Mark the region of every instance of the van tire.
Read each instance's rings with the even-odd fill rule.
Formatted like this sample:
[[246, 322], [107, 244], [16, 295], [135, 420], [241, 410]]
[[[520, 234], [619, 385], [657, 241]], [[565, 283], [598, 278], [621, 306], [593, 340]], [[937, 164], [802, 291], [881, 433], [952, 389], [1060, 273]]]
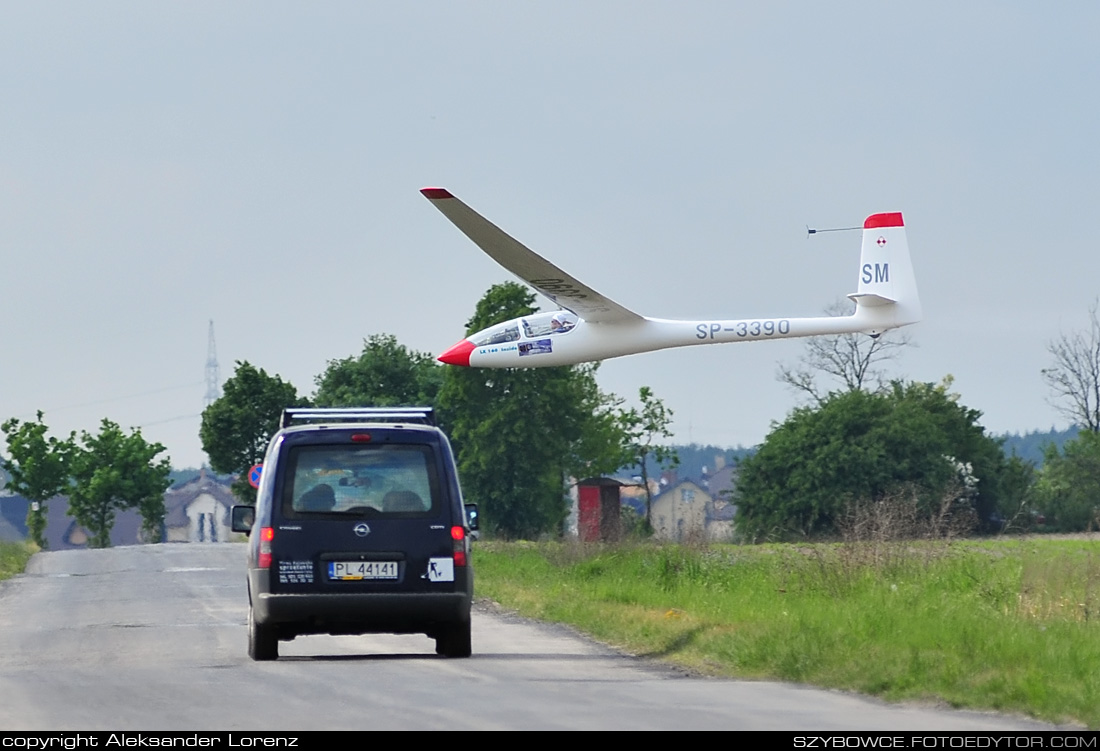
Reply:
[[471, 630], [471, 623], [469, 619], [462, 622], [446, 627], [442, 633], [436, 637], [436, 653], [449, 658], [462, 658], [469, 657], [472, 653]]
[[252, 606], [250, 604], [248, 623], [248, 654], [254, 661], [269, 661], [278, 659], [278, 639], [273, 626], [263, 626], [256, 623]]

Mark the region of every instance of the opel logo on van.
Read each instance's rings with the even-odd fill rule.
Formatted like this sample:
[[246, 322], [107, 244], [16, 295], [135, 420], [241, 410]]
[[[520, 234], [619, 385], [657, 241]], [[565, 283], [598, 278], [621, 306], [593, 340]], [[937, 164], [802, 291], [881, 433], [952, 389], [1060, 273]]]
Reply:
[[369, 527], [366, 523], [358, 523], [354, 528], [354, 532], [357, 536], [362, 537], [366, 537], [371, 531]]

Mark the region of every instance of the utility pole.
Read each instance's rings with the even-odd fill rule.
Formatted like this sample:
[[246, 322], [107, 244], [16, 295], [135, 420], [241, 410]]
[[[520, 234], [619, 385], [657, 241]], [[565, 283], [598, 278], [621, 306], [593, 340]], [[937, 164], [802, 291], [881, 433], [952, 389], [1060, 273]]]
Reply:
[[208, 346], [208, 352], [205, 370], [206, 393], [205, 398], [205, 406], [209, 406], [221, 396], [219, 376], [219, 367], [216, 354], [214, 324], [211, 319], [209, 323]]

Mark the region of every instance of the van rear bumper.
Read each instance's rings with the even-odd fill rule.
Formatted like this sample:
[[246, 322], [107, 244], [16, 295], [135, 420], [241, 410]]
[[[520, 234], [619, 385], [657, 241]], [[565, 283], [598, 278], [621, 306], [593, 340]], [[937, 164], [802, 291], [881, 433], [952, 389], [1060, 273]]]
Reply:
[[430, 593], [310, 593], [276, 594], [257, 592], [253, 589], [254, 620], [261, 625], [275, 625], [280, 635], [289, 638], [299, 634], [327, 633], [332, 634], [391, 633], [433, 633], [438, 627], [470, 621], [472, 593], [467, 591]]

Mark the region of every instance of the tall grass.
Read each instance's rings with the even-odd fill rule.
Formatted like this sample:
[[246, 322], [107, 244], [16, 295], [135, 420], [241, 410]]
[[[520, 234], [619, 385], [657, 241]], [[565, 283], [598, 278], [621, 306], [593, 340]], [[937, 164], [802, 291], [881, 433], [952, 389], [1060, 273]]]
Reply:
[[750, 546], [585, 546], [577, 544], [482, 544], [477, 551], [478, 592], [533, 617], [568, 623], [633, 653], [660, 658], [712, 675], [794, 681], [863, 692], [894, 700], [937, 700], [956, 706], [1019, 712], [1052, 721], [1076, 721], [1100, 729], [1100, 559], [1095, 542], [1045, 540], [968, 542], [940, 541], [886, 541]]
[[32, 554], [38, 549], [31, 544], [22, 542], [6, 542], [0, 541], [0, 581], [4, 580], [24, 571], [27, 562]]

